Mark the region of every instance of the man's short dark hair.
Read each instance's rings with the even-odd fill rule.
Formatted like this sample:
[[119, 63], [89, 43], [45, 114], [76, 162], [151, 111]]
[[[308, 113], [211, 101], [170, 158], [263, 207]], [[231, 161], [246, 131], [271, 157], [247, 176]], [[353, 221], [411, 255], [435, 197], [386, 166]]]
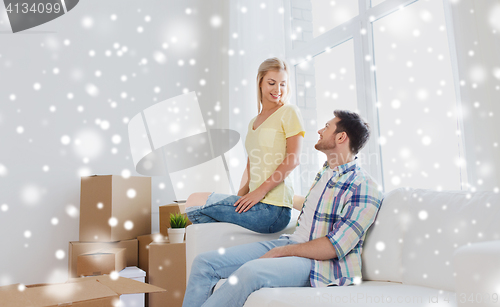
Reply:
[[334, 116], [340, 120], [336, 124], [336, 133], [345, 132], [349, 138], [350, 146], [351, 153], [355, 155], [362, 149], [367, 142], [370, 136], [370, 128], [367, 122], [362, 119], [357, 113], [345, 110], [334, 110]]

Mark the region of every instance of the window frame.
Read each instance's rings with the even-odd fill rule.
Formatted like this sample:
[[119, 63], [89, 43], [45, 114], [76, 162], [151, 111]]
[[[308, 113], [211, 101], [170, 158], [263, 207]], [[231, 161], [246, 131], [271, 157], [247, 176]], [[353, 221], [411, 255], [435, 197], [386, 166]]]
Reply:
[[[376, 155], [376, 163], [369, 163], [367, 170], [380, 185], [385, 189], [382, 159], [382, 149], [378, 141], [380, 136], [380, 128], [377, 104], [376, 70], [373, 35], [373, 22], [399, 10], [420, 0], [387, 0], [371, 8], [371, 0], [358, 0], [359, 11], [358, 15], [338, 26], [325, 32], [309, 41], [298, 48], [293, 48], [292, 35], [292, 0], [283, 0], [285, 19], [285, 58], [291, 65], [291, 82], [297, 90], [297, 84], [295, 79], [296, 67], [301, 62], [309, 60], [330, 48], [334, 48], [352, 38], [354, 46], [355, 74], [357, 97], [357, 103], [360, 115], [364, 117], [372, 127], [372, 135], [362, 152], [368, 156], [372, 162], [372, 155]], [[459, 82], [457, 51], [453, 29], [452, 10], [449, 1], [442, 0], [445, 13], [445, 23], [447, 31], [456, 98], [457, 120], [457, 130], [462, 132], [458, 138], [459, 157], [465, 161], [464, 130], [472, 124], [463, 119], [461, 105], [461, 94]], [[466, 189], [471, 181], [466, 166], [462, 165], [460, 169], [461, 190]], [[292, 95], [292, 103], [297, 104], [296, 95]], [[365, 55], [370, 55], [370, 61], [365, 60]], [[361, 34], [363, 28], [366, 32]], [[301, 184], [296, 179], [295, 183]]]

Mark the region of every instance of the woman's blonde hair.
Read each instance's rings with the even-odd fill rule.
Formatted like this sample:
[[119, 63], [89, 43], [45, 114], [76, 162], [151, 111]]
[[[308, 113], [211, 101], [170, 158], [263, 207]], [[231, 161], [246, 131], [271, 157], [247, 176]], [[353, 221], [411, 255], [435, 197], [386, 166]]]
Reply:
[[286, 94], [280, 98], [280, 101], [285, 104], [289, 102], [291, 88], [290, 88], [288, 64], [284, 60], [274, 57], [265, 60], [259, 67], [257, 77], [257, 91], [258, 103], [257, 105], [259, 114], [261, 110], [262, 98], [261, 85], [263, 78], [267, 72], [272, 71], [285, 71], [287, 75], [286, 90]]

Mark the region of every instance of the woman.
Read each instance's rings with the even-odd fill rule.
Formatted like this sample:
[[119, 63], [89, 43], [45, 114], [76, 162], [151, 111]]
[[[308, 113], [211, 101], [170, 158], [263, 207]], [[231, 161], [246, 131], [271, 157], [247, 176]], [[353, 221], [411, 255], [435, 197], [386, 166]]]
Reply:
[[304, 133], [302, 118], [297, 107], [287, 104], [290, 97], [289, 71], [286, 63], [278, 58], [269, 58], [260, 65], [257, 77], [258, 115], [250, 121], [245, 145], [248, 156], [246, 169], [243, 175], [241, 187], [237, 195], [231, 195], [212, 193], [193, 193], [186, 201], [186, 212], [189, 219], [194, 223], [225, 222], [234, 223], [260, 233], [270, 233], [277, 232], [285, 228], [290, 220], [293, 196], [292, 182], [288, 175], [298, 165]]

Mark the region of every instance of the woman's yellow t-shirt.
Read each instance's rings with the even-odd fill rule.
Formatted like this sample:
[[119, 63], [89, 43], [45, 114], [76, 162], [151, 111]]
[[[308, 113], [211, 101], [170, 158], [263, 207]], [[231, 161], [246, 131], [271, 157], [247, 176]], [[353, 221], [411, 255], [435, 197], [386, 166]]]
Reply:
[[[258, 188], [264, 181], [268, 179], [283, 161], [286, 155], [286, 139], [297, 134], [304, 136], [305, 132], [302, 117], [298, 108], [294, 105], [285, 104], [268, 117], [255, 131], [253, 127], [256, 117], [250, 121], [247, 135], [245, 145], [250, 164], [250, 174], [249, 193]], [[287, 177], [284, 181], [268, 192], [261, 202], [273, 205], [280, 206], [292, 207], [294, 193], [292, 185], [292, 179]]]

